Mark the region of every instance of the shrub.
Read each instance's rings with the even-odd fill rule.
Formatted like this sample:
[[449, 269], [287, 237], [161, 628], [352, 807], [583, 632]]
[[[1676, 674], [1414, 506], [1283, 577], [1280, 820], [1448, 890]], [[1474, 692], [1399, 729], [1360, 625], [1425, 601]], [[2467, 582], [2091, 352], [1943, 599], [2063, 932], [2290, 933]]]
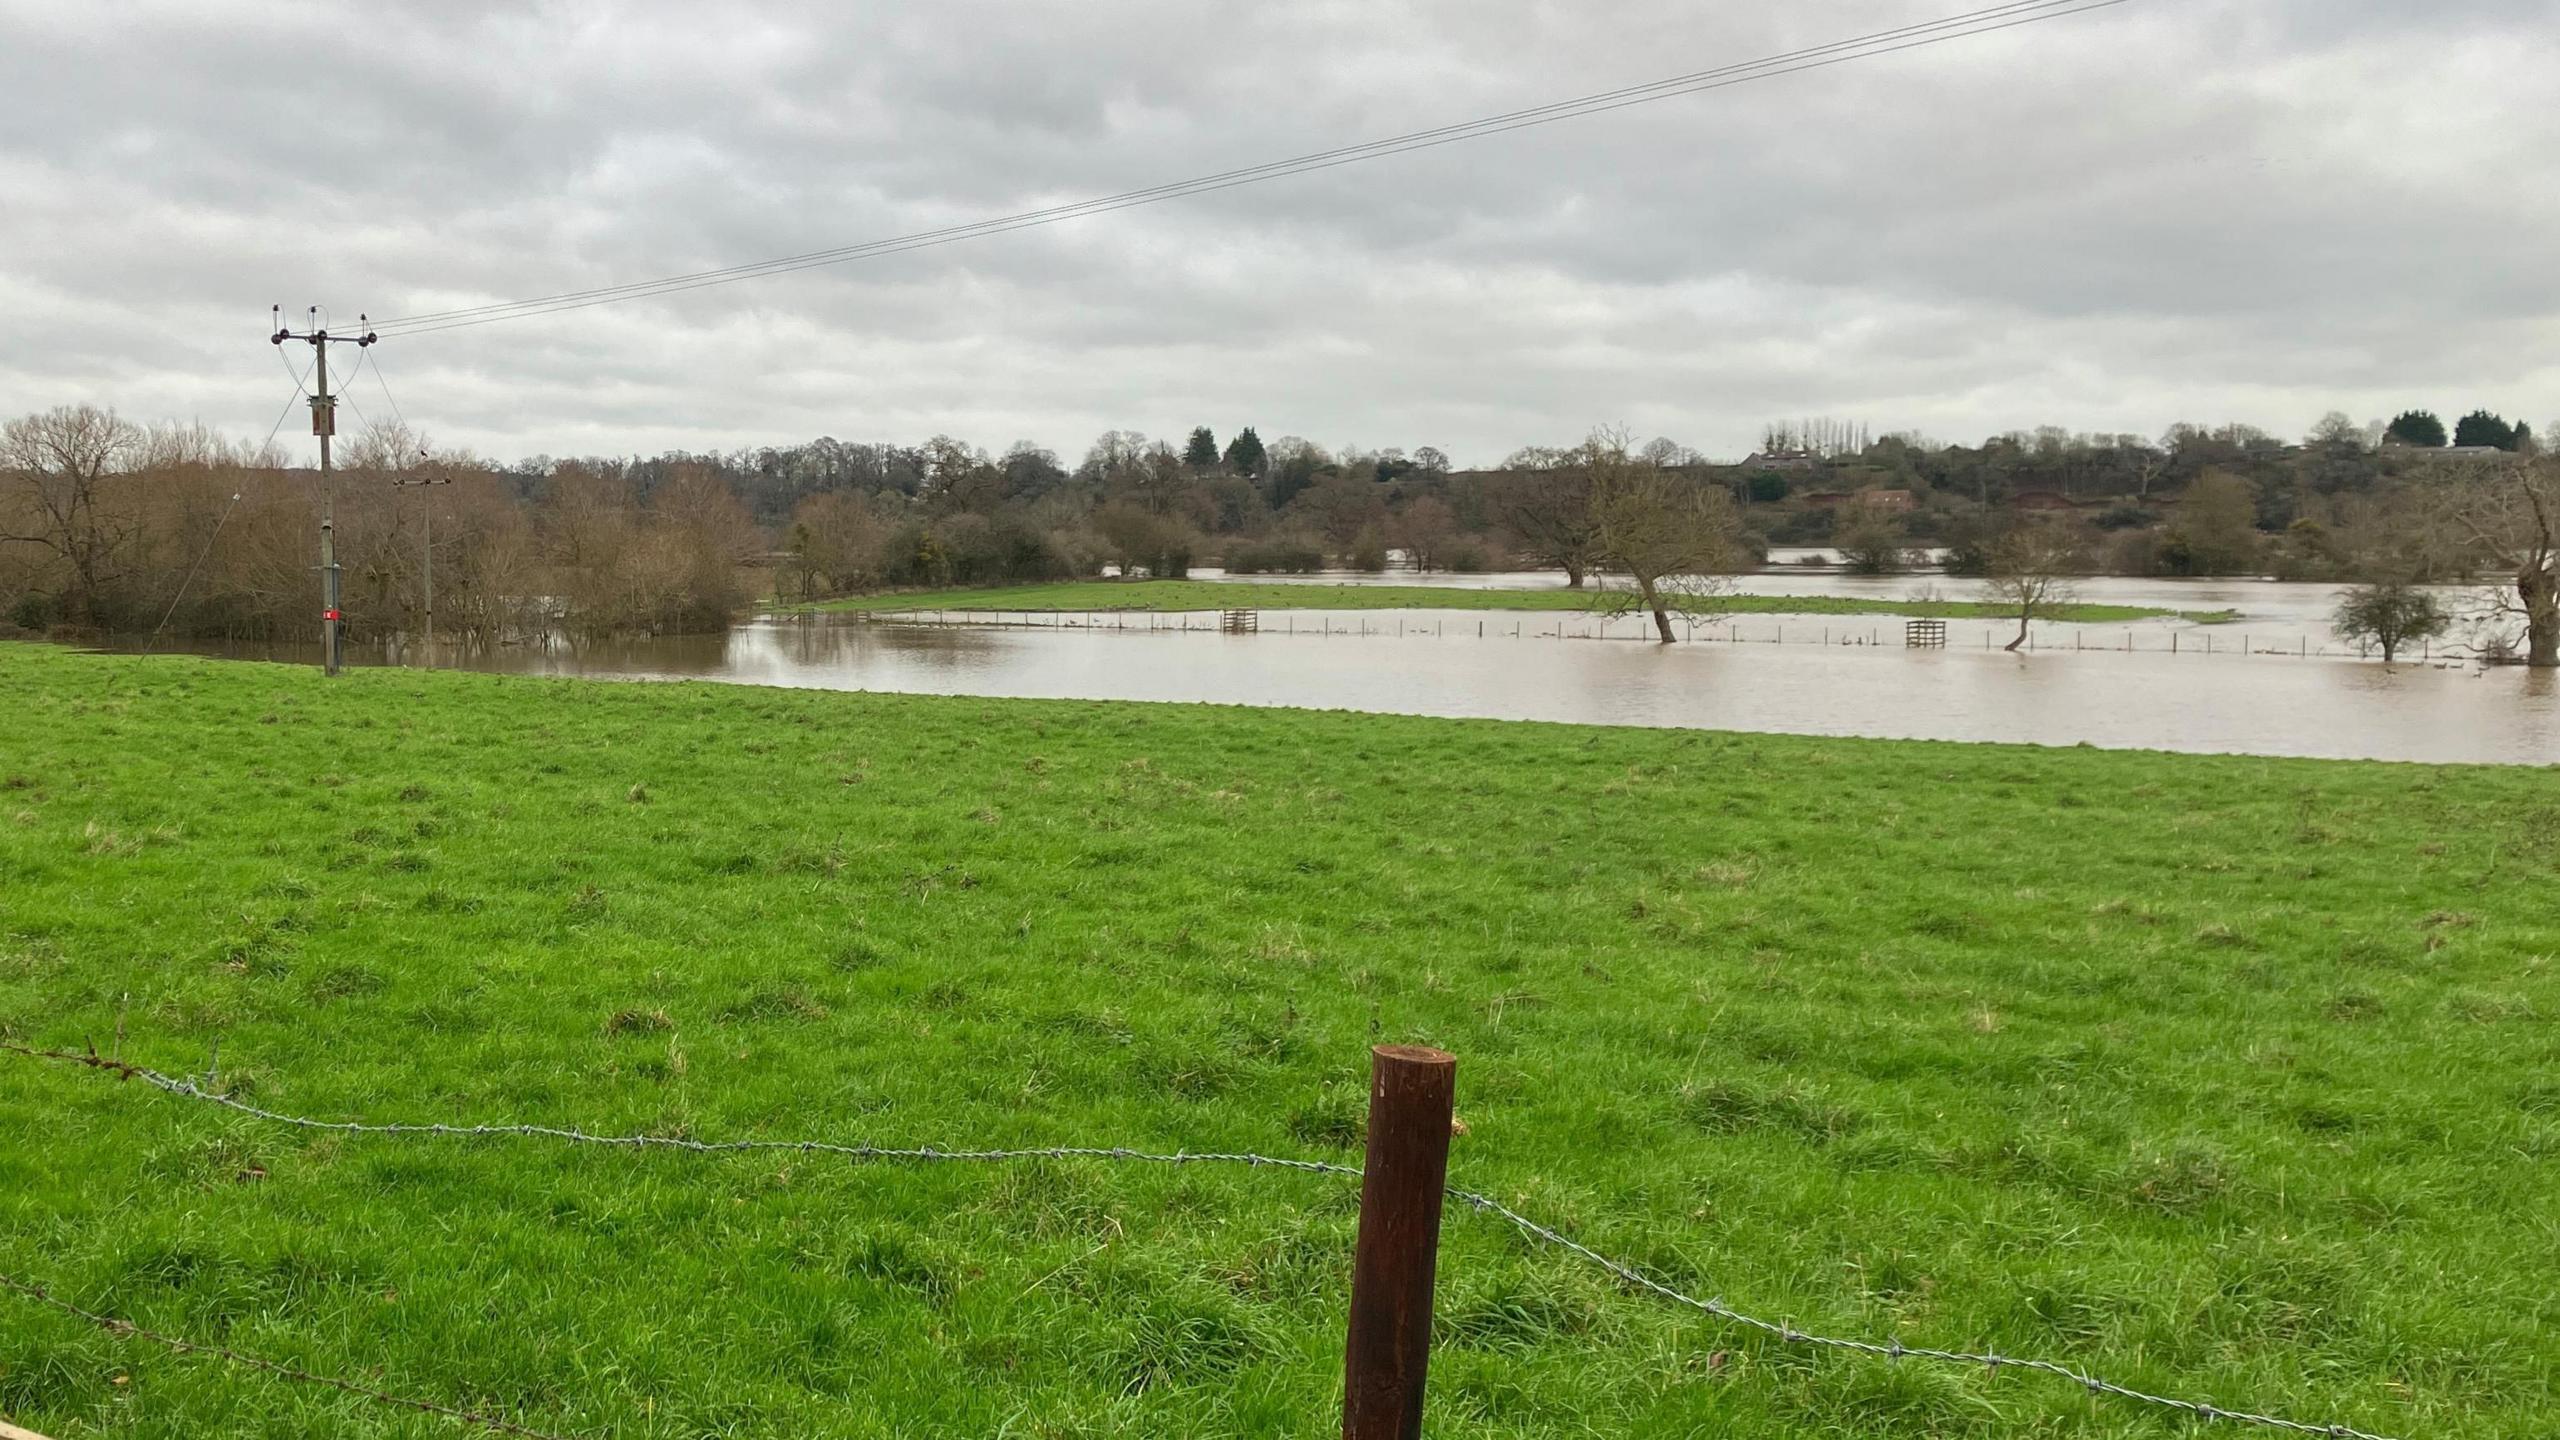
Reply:
[[1050, 535], [1013, 516], [992, 518], [966, 512], [930, 522], [911, 522], [894, 531], [884, 546], [879, 570], [886, 583], [903, 586], [979, 585], [1064, 579], [1079, 573], [1077, 560]]
[[56, 597], [36, 592], [29, 592], [20, 596], [11, 608], [8, 617], [9, 623], [18, 629], [37, 632], [45, 631], [59, 619], [60, 609]]

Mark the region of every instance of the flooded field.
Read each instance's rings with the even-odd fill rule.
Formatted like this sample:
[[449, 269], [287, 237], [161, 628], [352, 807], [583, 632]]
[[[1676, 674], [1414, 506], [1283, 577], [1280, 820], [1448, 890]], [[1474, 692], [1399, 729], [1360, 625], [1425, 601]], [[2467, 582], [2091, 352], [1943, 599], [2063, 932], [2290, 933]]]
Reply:
[[[1899, 622], [1827, 621], [1834, 643], [1808, 642], [1827, 622], [1753, 616], [1740, 643], [1644, 644], [1622, 620], [1615, 640], [1568, 638], [1598, 623], [1582, 615], [1494, 616], [1472, 610], [1324, 616], [1268, 612], [1261, 634], [1222, 635], [1207, 616], [1119, 616], [1120, 628], [906, 624], [835, 616], [757, 620], [714, 635], [475, 653], [446, 661], [490, 671], [627, 679], [694, 679], [793, 687], [1018, 697], [1200, 702], [1645, 726], [2343, 758], [2533, 764], [2560, 763], [2560, 687], [2550, 673], [2239, 652], [2231, 626], [2040, 627], [2037, 653], [2013, 655], [1982, 648], [1981, 627], [1959, 621], [1947, 650], [1903, 649]], [[249, 658], [310, 661], [310, 647], [256, 647], [225, 652]], [[1781, 644], [1746, 638], [1784, 625], [1802, 631]], [[1843, 643], [1853, 631], [1873, 631], [1878, 643]]]
[[[2114, 577], [2088, 577], [2072, 582], [2076, 599], [2091, 603], [2153, 607], [2188, 612], [2235, 611], [2241, 627], [2264, 633], [2270, 644], [2313, 636], [2313, 649], [2334, 637], [2328, 623], [2341, 589], [2340, 585], [2233, 578]], [[1734, 578], [1733, 589], [1747, 594], [1823, 598], [1978, 600], [1985, 596], [1982, 583], [1927, 570], [1872, 577], [1845, 574], [1835, 566], [1813, 567], [1793, 563], [1801, 557], [1829, 557], [1830, 551], [1780, 550], [1764, 570]], [[1556, 572], [1522, 571], [1465, 575], [1400, 571], [1376, 573], [1331, 572], [1318, 576], [1238, 576], [1268, 583], [1424, 586], [1457, 589], [1544, 590], [1560, 587]], [[2479, 591], [2447, 587], [2437, 592], [2458, 610], [2475, 607]], [[1226, 579], [1220, 570], [1193, 571], [1195, 578]]]

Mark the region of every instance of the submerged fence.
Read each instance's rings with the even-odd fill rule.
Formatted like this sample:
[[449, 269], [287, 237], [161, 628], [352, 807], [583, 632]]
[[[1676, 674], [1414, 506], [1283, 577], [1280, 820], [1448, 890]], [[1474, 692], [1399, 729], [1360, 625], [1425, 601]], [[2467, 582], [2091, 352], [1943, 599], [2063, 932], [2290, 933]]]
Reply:
[[[1480, 618], [1412, 617], [1389, 611], [1019, 611], [921, 610], [858, 613], [869, 623], [951, 628], [1261, 635], [1289, 637], [1605, 641], [1653, 642], [1659, 639], [1648, 614], [1606, 617], [1580, 612], [1489, 612]], [[2036, 622], [2021, 649], [2032, 653], [2163, 654], [2183, 657], [2381, 659], [2379, 649], [2319, 631], [2223, 624], [2167, 626]], [[1940, 619], [1674, 615], [1685, 640], [1701, 643], [1907, 649], [1907, 622], [1942, 626], [1936, 649], [2000, 651], [2018, 636], [2015, 620], [1964, 625]], [[2458, 643], [2422, 639], [2400, 649], [2400, 663], [2458, 665], [2479, 660], [2476, 648]]]
[[[1208, 1165], [1361, 1181], [1361, 1200], [1346, 1339], [1343, 1433], [1347, 1440], [1409, 1440], [1419, 1434], [1424, 1408], [1439, 1232], [1444, 1200], [1596, 1267], [1626, 1287], [1793, 1347], [1959, 1366], [1996, 1378], [2003, 1369], [2061, 1380], [2087, 1393], [2211, 1421], [2345, 1440], [2387, 1440], [2347, 1425], [2311, 1423], [2131, 1388], [2059, 1361], [1819, 1334], [1737, 1309], [1720, 1298], [1692, 1295], [1480, 1193], [1447, 1183], [1445, 1162], [1454, 1125], [1455, 1059], [1420, 1046], [1373, 1047], [1366, 1163], [1362, 1166], [1244, 1152], [1151, 1151], [1123, 1147], [1059, 1146], [1013, 1149], [878, 1145], [818, 1140], [698, 1140], [681, 1136], [591, 1133], [578, 1128], [513, 1122], [461, 1124], [322, 1119], [260, 1107], [221, 1091], [217, 1073], [186, 1079], [94, 1052], [49, 1051], [0, 1040], [0, 1053], [124, 1080], [267, 1124], [322, 1133], [444, 1141], [523, 1140], [708, 1155], [785, 1151], [865, 1162], [980, 1164], [1071, 1159], [1156, 1165]], [[37, 1282], [0, 1274], [0, 1289], [80, 1319], [118, 1336], [243, 1365], [270, 1375], [534, 1440], [564, 1440], [506, 1416], [423, 1400], [140, 1327], [62, 1298]]]

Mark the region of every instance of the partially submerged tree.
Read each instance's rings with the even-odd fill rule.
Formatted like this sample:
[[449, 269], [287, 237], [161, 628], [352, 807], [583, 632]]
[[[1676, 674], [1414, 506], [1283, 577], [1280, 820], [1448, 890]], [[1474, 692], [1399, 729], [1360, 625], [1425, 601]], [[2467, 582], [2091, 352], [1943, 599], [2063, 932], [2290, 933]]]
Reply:
[[2395, 661], [2397, 650], [2407, 643], [2440, 635], [2451, 625], [2453, 615], [2433, 592], [2395, 580], [2356, 586], [2342, 593], [2333, 617], [2333, 626], [2344, 638], [2380, 647], [2386, 664]]
[[1875, 504], [1857, 504], [1834, 539], [1849, 573], [1871, 577], [1892, 574], [1905, 568], [1909, 555], [1908, 541], [1900, 522], [1892, 513]]
[[2495, 570], [2503, 580], [2491, 593], [2495, 611], [2524, 620], [2528, 666], [2560, 669], [2560, 458], [2544, 457], [2446, 466], [2418, 488], [2435, 528], [2463, 547], [2474, 565]]
[[1983, 551], [1986, 600], [2018, 620], [2019, 632], [2003, 650], [2014, 652], [2026, 642], [2032, 621], [2051, 618], [2075, 601], [2072, 579], [2085, 567], [2085, 544], [2077, 531], [2054, 521], [2022, 522], [1991, 540]]
[[1702, 611], [1745, 561], [1738, 518], [1724, 487], [1670, 470], [1629, 453], [1621, 435], [1595, 435], [1584, 448], [1596, 561], [1628, 578], [1629, 589], [1603, 591], [1594, 608], [1613, 615], [1641, 609], [1651, 615], [1662, 643], [1676, 642], [1670, 611]]

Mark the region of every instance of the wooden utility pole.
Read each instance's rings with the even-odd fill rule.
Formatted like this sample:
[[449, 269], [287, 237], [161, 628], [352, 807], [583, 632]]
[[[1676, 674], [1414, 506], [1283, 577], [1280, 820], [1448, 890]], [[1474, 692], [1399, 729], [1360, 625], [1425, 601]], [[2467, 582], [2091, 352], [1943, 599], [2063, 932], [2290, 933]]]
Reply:
[[1343, 1440], [1417, 1440], [1421, 1433], [1432, 1318], [1436, 1256], [1453, 1124], [1455, 1057], [1421, 1046], [1389, 1045], [1374, 1047], [1367, 1143], [1347, 1336]]
[[[422, 566], [424, 629], [424, 649], [429, 666], [434, 665], [434, 609], [432, 575], [432, 495], [422, 497]], [[442, 486], [451, 484], [450, 477], [422, 477], [411, 479], [394, 479], [394, 488]]]
[[315, 382], [310, 399], [314, 434], [319, 440], [321, 481], [323, 492], [320, 569], [323, 577], [322, 660], [325, 675], [336, 676], [341, 670], [341, 572], [335, 556], [334, 517], [334, 488], [331, 445], [334, 437], [334, 398], [328, 391], [327, 347], [334, 342], [367, 347], [377, 340], [364, 316], [358, 317], [367, 327], [360, 336], [333, 336], [317, 322], [317, 307], [311, 307], [307, 331], [296, 335], [280, 322], [280, 308], [270, 343], [280, 345], [289, 339], [310, 344], [315, 352]]

